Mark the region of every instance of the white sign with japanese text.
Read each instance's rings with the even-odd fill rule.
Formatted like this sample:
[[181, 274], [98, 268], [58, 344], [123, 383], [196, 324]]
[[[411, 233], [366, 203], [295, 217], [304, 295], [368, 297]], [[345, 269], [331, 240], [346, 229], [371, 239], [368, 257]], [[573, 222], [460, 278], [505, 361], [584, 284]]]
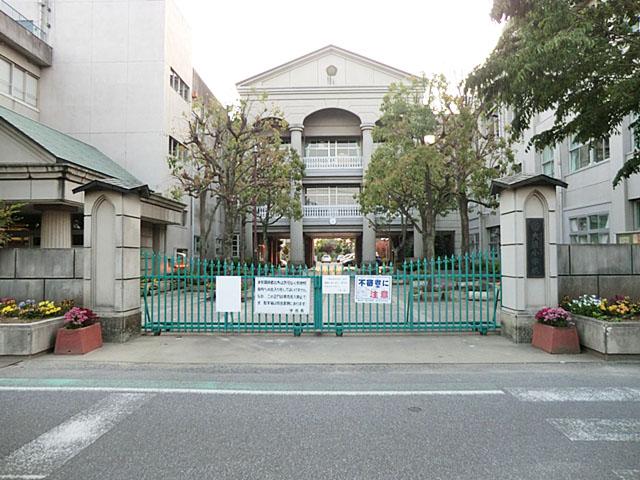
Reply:
[[374, 275], [357, 275], [355, 278], [355, 303], [391, 304], [392, 284], [392, 276]]
[[322, 275], [322, 294], [350, 294], [350, 277], [346, 275]]
[[280, 277], [255, 277], [254, 304], [254, 313], [279, 314], [309, 314], [310, 294], [310, 278]]
[[241, 312], [241, 276], [217, 276], [216, 279], [215, 291], [216, 295], [215, 304], [217, 312]]

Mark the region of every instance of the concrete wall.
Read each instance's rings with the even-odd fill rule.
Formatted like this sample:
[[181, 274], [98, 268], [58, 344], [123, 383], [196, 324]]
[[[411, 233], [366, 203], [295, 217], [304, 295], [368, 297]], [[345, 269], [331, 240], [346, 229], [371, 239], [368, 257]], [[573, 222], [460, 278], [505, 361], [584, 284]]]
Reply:
[[[52, 13], [50, 41], [55, 51], [55, 64], [43, 72], [41, 87], [42, 96], [41, 119], [44, 123], [95, 146], [125, 168], [155, 191], [164, 194], [168, 193], [174, 183], [167, 164], [169, 135], [181, 140], [186, 127], [191, 104], [170, 87], [169, 74], [171, 67], [192, 87], [191, 30], [172, 0], [136, 0], [105, 2], [101, 0], [56, 0]], [[192, 249], [195, 228], [188, 213], [185, 226], [168, 227], [167, 248], [171, 251], [180, 248]]]
[[74, 299], [77, 304], [83, 304], [83, 248], [65, 249], [16, 249], [2, 248], [0, 252], [0, 297], [13, 297], [20, 301], [27, 299], [60, 301], [66, 299]]
[[583, 294], [594, 294], [605, 297], [611, 297], [615, 295], [625, 295], [640, 300], [640, 245], [559, 245], [558, 250], [558, 271], [559, 279], [558, 295], [560, 301], [565, 295], [574, 298]]

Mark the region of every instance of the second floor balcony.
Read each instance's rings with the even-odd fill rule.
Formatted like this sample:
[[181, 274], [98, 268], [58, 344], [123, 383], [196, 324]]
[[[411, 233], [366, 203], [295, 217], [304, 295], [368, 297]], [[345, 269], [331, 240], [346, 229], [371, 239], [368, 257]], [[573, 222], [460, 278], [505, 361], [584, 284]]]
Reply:
[[356, 204], [351, 205], [303, 205], [303, 216], [306, 218], [343, 218], [360, 217], [360, 206]]
[[352, 156], [305, 156], [304, 159], [305, 168], [308, 170], [345, 170], [343, 169], [353, 170], [362, 169], [362, 156], [358, 155], [354, 155]]

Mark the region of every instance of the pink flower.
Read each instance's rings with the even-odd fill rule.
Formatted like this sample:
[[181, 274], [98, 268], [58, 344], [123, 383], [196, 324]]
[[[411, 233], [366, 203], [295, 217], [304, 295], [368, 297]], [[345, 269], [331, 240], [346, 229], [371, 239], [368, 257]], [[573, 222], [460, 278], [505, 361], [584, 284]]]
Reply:
[[85, 327], [91, 325], [98, 318], [96, 314], [91, 310], [87, 308], [73, 307], [69, 311], [65, 313], [64, 318], [65, 328], [72, 329]]

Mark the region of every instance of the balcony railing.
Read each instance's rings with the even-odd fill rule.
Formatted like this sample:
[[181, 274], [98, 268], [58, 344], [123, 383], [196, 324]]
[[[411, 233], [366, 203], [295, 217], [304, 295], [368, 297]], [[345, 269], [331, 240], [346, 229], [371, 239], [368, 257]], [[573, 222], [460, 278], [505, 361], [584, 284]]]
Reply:
[[0, 0], [0, 10], [11, 18], [23, 27], [41, 40], [46, 42], [46, 33], [35, 24], [34, 21], [27, 18], [23, 15], [11, 5], [4, 0]]
[[320, 157], [304, 157], [304, 161], [306, 169], [355, 169], [362, 168], [362, 156], [322, 156]]
[[303, 215], [307, 218], [334, 218], [357, 217], [361, 216], [360, 211], [360, 205], [303, 205]]

